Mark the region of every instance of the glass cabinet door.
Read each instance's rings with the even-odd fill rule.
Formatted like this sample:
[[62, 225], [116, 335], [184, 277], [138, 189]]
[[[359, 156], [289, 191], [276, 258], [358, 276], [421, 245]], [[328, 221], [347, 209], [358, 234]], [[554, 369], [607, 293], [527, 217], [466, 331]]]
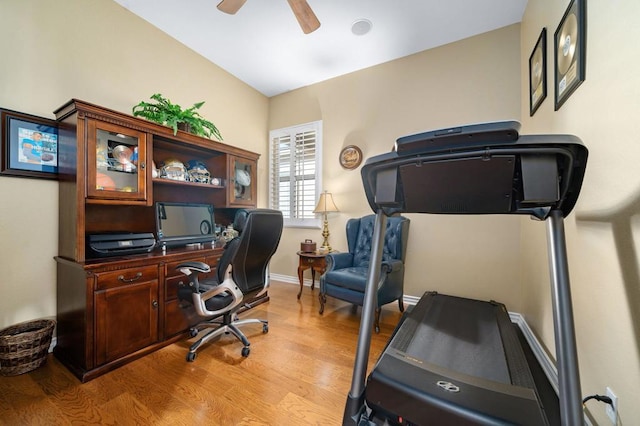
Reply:
[[255, 206], [257, 193], [256, 188], [256, 162], [232, 156], [231, 157], [231, 175], [232, 185], [230, 185], [230, 198], [231, 204], [246, 206]]
[[88, 123], [88, 136], [87, 153], [88, 165], [87, 194], [89, 198], [125, 200], [146, 200], [146, 133], [108, 123], [91, 120]]

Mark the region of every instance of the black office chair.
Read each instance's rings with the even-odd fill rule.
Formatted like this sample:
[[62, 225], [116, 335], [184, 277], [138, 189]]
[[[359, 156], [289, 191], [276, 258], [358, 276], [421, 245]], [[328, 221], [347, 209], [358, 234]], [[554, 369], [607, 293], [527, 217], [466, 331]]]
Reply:
[[201, 281], [197, 280], [199, 273], [209, 273], [211, 268], [203, 262], [184, 262], [176, 268], [189, 277], [189, 285], [181, 287], [178, 291], [178, 296], [183, 303], [190, 304], [189, 310], [194, 312], [204, 320], [191, 328], [191, 336], [195, 337], [202, 328], [215, 328], [191, 345], [186, 361], [195, 361], [196, 352], [201, 345], [224, 333], [231, 333], [243, 343], [242, 356], [247, 357], [250, 352], [250, 342], [238, 327], [252, 323], [262, 323], [264, 333], [268, 332], [268, 321], [259, 319], [238, 319], [237, 313], [244, 305], [242, 300], [257, 297], [266, 292], [268, 285], [268, 265], [279, 243], [283, 227], [283, 217], [280, 211], [264, 209], [239, 210], [234, 219], [234, 227], [240, 234], [226, 244], [225, 250], [217, 266], [215, 277]]

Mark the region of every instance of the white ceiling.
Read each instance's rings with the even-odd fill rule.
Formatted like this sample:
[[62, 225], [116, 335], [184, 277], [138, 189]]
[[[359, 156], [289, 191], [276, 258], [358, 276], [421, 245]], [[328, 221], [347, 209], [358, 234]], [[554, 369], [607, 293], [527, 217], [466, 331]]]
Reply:
[[[216, 7], [219, 0], [113, 0], [123, 6], [267, 96], [272, 96], [492, 30], [520, 22], [528, 0], [307, 0], [321, 23], [320, 29], [306, 36], [302, 31], [286, 0], [248, 0], [235, 16], [222, 13]], [[360, 36], [352, 34], [351, 26], [357, 19], [368, 19], [374, 24], [368, 34]]]

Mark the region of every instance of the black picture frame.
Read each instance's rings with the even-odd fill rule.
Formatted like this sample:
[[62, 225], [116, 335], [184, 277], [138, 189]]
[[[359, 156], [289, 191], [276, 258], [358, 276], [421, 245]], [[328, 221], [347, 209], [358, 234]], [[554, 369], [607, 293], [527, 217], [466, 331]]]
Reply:
[[32, 178], [51, 179], [58, 179], [58, 126], [57, 121], [19, 112], [0, 108], [0, 124], [1, 138], [0, 161], [0, 175]]
[[586, 67], [586, 0], [571, 0], [559, 25], [554, 34], [554, 56], [555, 96], [555, 111], [557, 111], [582, 83], [585, 79]]
[[547, 41], [546, 43], [547, 33], [546, 28], [543, 28], [539, 37], [529, 58], [529, 94], [530, 116], [533, 116], [539, 107], [546, 98], [547, 94]]

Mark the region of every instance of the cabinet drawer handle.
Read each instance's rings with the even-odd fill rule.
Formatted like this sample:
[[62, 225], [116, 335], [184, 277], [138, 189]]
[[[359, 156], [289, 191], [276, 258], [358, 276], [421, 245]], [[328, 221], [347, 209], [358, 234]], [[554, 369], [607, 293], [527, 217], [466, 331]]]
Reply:
[[129, 283], [136, 281], [142, 277], [142, 272], [138, 272], [135, 276], [135, 277], [128, 279], [123, 276], [125, 275], [122, 275], [118, 276], [118, 280], [122, 282]]

